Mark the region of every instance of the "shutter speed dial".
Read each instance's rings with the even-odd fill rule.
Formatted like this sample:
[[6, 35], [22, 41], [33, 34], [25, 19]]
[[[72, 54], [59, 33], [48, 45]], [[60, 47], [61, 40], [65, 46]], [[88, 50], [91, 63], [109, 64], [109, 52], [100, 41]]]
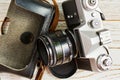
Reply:
[[86, 10], [95, 10], [93, 9], [97, 8], [98, 4], [98, 0], [83, 0], [83, 5]]

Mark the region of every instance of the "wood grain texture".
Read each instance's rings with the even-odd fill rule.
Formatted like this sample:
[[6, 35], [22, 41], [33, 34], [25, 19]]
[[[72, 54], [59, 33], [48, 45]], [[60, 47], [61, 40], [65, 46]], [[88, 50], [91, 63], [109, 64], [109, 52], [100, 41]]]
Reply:
[[9, 6], [11, 0], [0, 0], [0, 22], [4, 20], [4, 16], [5, 17], [8, 10]]
[[[120, 20], [120, 13], [119, 15], [120, 11], [120, 1], [118, 0], [99, 0], [100, 4], [99, 2], [99, 5], [105, 15], [107, 20]], [[3, 20], [3, 19], [6, 15], [7, 9], [8, 11], [9, 4], [11, 0], [0, 0], [0, 21]], [[63, 1], [65, 0], [57, 0], [59, 3], [60, 5], [62, 1]], [[47, 0], [50, 1], [52, 0]]]
[[[109, 43], [110, 53], [111, 57], [112, 56], [114, 63], [112, 67], [111, 66], [111, 70], [105, 72], [97, 73], [83, 70], [79, 70], [71, 77], [67, 79], [59, 79], [55, 77], [46, 69], [46, 70], [43, 76], [42, 80], [120, 80], [120, 13], [119, 15], [120, 11], [120, 1], [118, 0], [99, 0], [100, 2], [100, 6], [105, 15], [107, 19], [108, 20], [103, 22], [105, 27], [106, 28], [110, 29], [113, 41], [110, 45]], [[2, 23], [2, 21], [4, 20], [4, 16], [5, 17], [9, 6], [10, 0], [0, 0], [0, 27]], [[0, 80], [30, 80], [30, 79], [25, 78], [20, 76], [8, 73], [0, 72]], [[64, 28], [65, 28], [65, 23], [63, 22], [59, 22], [59, 29]], [[33, 79], [31, 79], [31, 80], [35, 80], [36, 72], [37, 72], [37, 68], [36, 67], [36, 71], [35, 71]], [[62, 0], [58, 0], [59, 4]]]
[[105, 15], [107, 20], [120, 20], [120, 13], [119, 15], [120, 11], [120, 1], [118, 0], [99, 0], [100, 3], [99, 4], [102, 10]]

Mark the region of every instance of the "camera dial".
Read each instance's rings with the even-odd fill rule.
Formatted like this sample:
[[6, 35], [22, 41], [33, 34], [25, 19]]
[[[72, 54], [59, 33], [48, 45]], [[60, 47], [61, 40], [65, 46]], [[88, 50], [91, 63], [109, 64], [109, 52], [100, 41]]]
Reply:
[[86, 10], [95, 10], [93, 9], [97, 8], [98, 4], [98, 0], [83, 0], [83, 5]]

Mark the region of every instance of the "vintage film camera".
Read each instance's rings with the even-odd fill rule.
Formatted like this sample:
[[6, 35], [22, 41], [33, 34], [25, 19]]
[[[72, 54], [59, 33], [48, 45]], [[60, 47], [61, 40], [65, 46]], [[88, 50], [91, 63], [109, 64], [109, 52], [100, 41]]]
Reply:
[[69, 77], [74, 74], [77, 68], [79, 69], [83, 69], [95, 71], [104, 71], [109, 69], [112, 63], [112, 60], [110, 56], [109, 57], [109, 52], [107, 46], [105, 45], [111, 42], [111, 37], [110, 32], [106, 29], [103, 28], [103, 24], [102, 21], [104, 18], [102, 13], [98, 5], [98, 0], [68, 0], [62, 3], [62, 5], [64, 14], [68, 29], [64, 30], [60, 30], [42, 35], [38, 38], [37, 43], [38, 52], [40, 53], [41, 58], [45, 65], [49, 67], [50, 71], [57, 77], [61, 78], [65, 78]]
[[[25, 76], [31, 78], [35, 69], [36, 64], [38, 60], [38, 57], [40, 57], [44, 64], [49, 67], [49, 69], [54, 76], [61, 78], [66, 78], [71, 76], [75, 73], [77, 69], [82, 69], [94, 71], [103, 71], [108, 70], [112, 63], [112, 59], [109, 55], [108, 47], [105, 45], [111, 42], [111, 38], [110, 33], [108, 30], [103, 28], [102, 20], [104, 20], [104, 17], [101, 11], [98, 6], [98, 0], [67, 0], [62, 4], [65, 20], [67, 24], [68, 29], [64, 30], [58, 30], [54, 32], [49, 32], [50, 27], [55, 13], [55, 9], [53, 5], [49, 4], [43, 0], [38, 1], [36, 0], [12, 0], [7, 16], [11, 21], [9, 28], [7, 32], [5, 32], [6, 34], [0, 36], [0, 43], [1, 41], [0, 49], [0, 71], [4, 70]], [[3, 28], [1, 29], [4, 29], [4, 25]], [[3, 68], [1, 68], [2, 65]]]

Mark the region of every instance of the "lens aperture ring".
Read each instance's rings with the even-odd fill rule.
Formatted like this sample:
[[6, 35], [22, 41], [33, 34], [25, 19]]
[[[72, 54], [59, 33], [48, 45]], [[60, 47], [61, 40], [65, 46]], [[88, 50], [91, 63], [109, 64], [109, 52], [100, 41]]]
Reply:
[[50, 55], [52, 56], [53, 64], [48, 65], [51, 66], [57, 65], [56, 64], [57, 61], [56, 56], [56, 51], [54, 46], [53, 43], [52, 39], [48, 36], [50, 35], [44, 35], [47, 39], [48, 40], [51, 47], [52, 53]]
[[73, 50], [72, 52], [72, 46], [71, 48], [72, 45], [66, 33], [64, 32], [66, 31], [61, 31], [61, 34], [64, 34], [60, 37], [59, 37], [61, 45], [62, 45], [63, 53], [64, 57], [63, 58], [63, 63], [65, 63], [70, 62], [73, 58], [73, 54], [72, 56], [73, 52], [72, 54]]
[[[76, 47], [75, 44], [75, 42], [73, 38], [72, 33], [68, 32], [67, 34], [66, 31], [58, 30], [58, 31], [50, 33], [47, 33], [39, 37], [38, 41], [41, 41], [37, 44], [39, 48], [38, 48], [39, 50], [38, 51], [40, 52], [42, 59], [46, 64], [47, 66], [52, 67], [56, 66], [57, 65], [61, 65], [69, 62], [72, 61], [72, 60], [76, 54], [76, 49], [73, 48]], [[43, 52], [44, 54], [41, 53]]]
[[[54, 61], [52, 56], [51, 56], [53, 52], [50, 44], [49, 43], [49, 42], [45, 36], [42, 36], [38, 38], [38, 41], [41, 41], [40, 45], [41, 44], [43, 43], [44, 45], [39, 47], [37, 48], [41, 50], [37, 50], [40, 52], [40, 54], [43, 58], [42, 57], [43, 60], [43, 62], [45, 62], [45, 65], [49, 65], [47, 66], [52, 65], [53, 65], [53, 63]], [[44, 59], [43, 59], [44, 57], [42, 56], [47, 56], [48, 59]], [[45, 51], [41, 52], [43, 48], [45, 48]], [[46, 60], [47, 60], [49, 61], [46, 62]], [[44, 47], [42, 46], [46, 46]], [[47, 53], [46, 54], [46, 52], [47, 52]]]
[[51, 42], [53, 46], [54, 50], [54, 53], [55, 57], [54, 57], [56, 60], [53, 66], [58, 65], [63, 63], [63, 56], [62, 52], [63, 54], [62, 48], [60, 42], [58, 38], [55, 34], [57, 32], [53, 33], [52, 33], [46, 36], [50, 37], [48, 38], [51, 39], [52, 42]]

